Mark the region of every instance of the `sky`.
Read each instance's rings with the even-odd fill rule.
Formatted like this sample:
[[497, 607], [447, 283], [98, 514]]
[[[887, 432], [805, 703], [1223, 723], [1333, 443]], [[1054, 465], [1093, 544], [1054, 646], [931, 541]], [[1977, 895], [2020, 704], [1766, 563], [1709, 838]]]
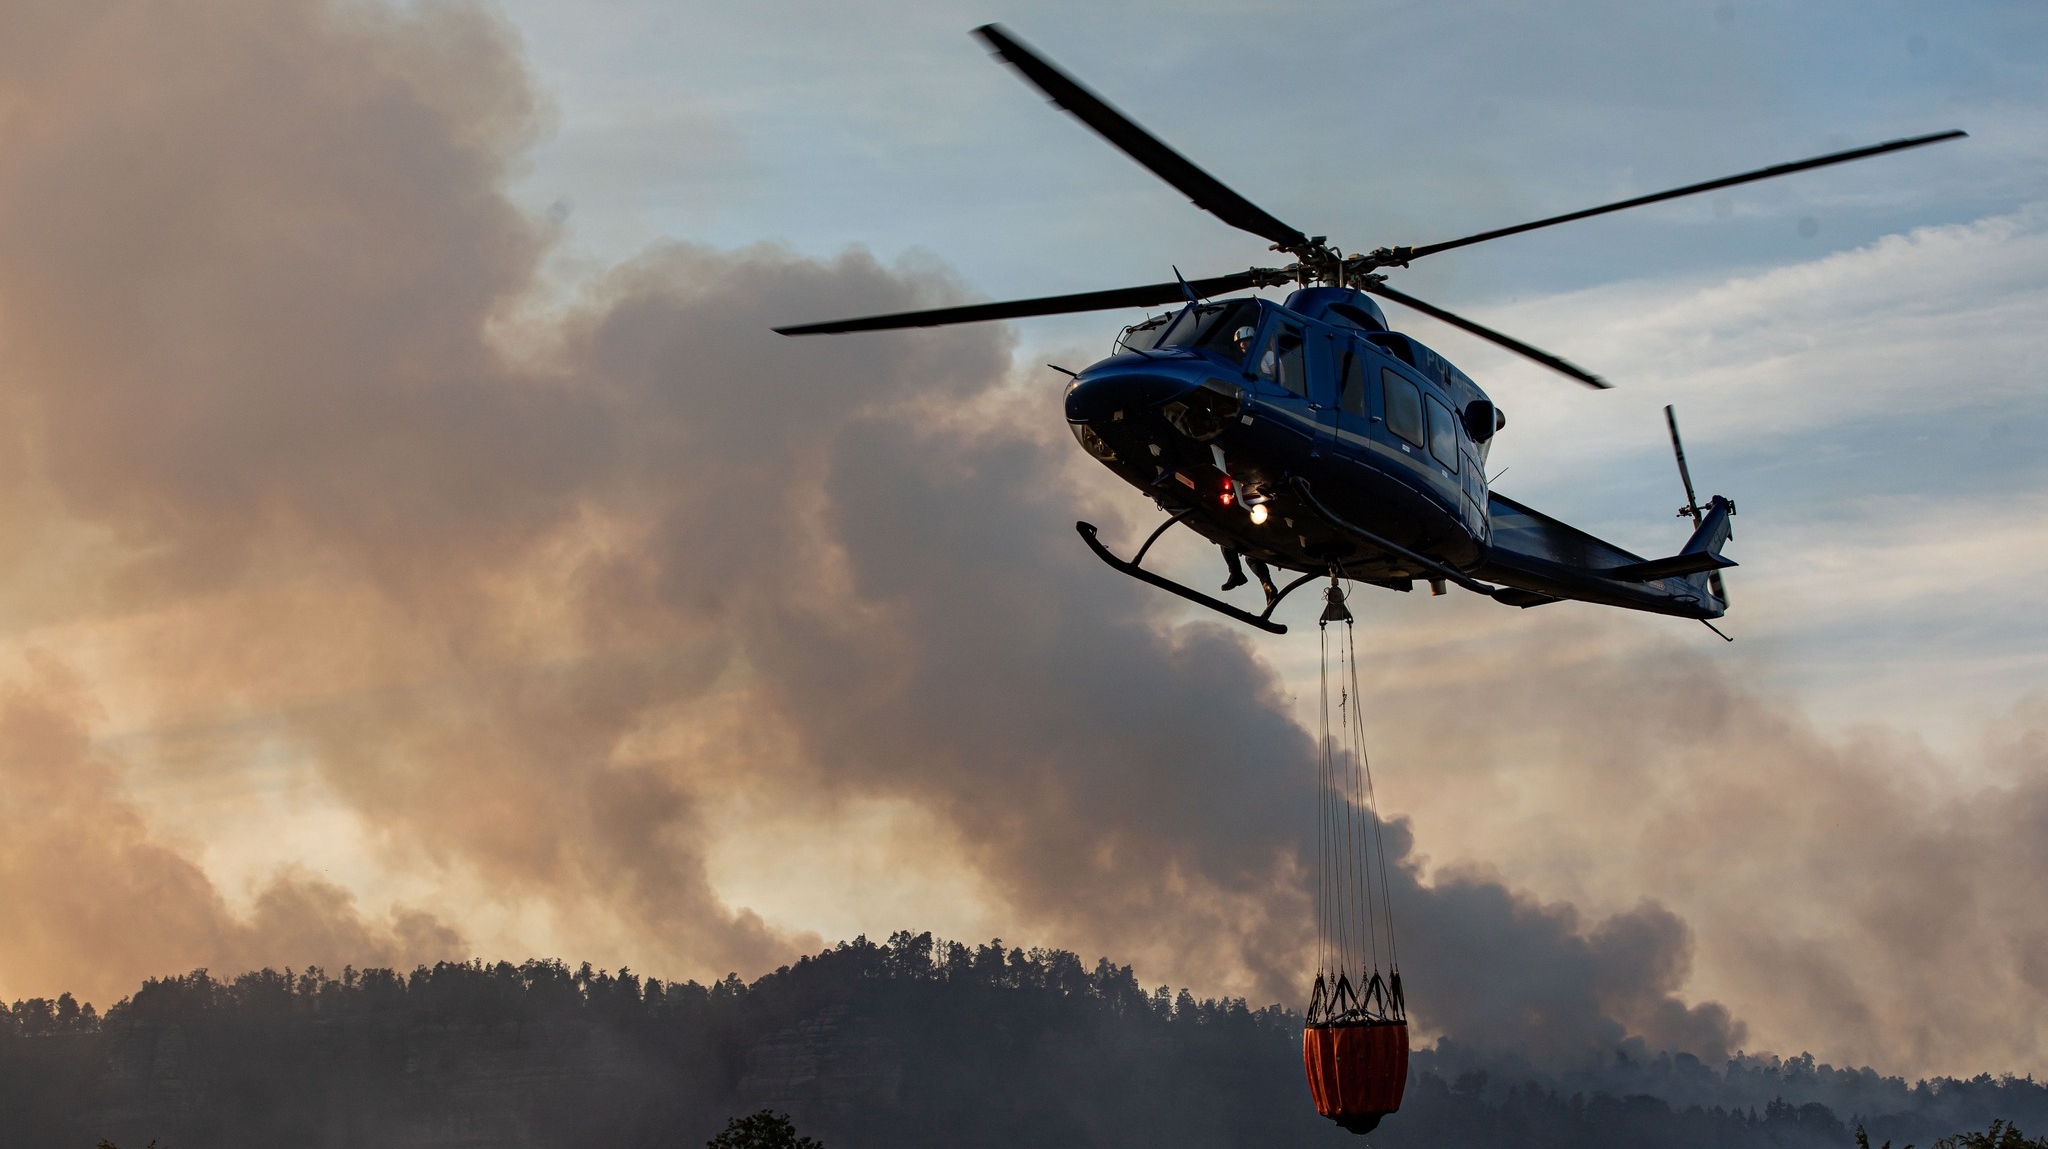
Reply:
[[[374, 4], [348, 0], [34, 1], [0, 12], [0, 473], [0, 894], [19, 924], [0, 938], [0, 993], [116, 998], [153, 973], [554, 954], [665, 977], [754, 976], [832, 939], [909, 927], [1110, 954], [1153, 983], [1293, 1002], [1305, 983], [1316, 659], [1307, 602], [1284, 607], [1285, 638], [1234, 630], [1100, 567], [1071, 534], [1077, 517], [1134, 540], [1157, 514], [1072, 446], [1048, 363], [1092, 361], [1128, 315], [792, 342], [772, 323], [1224, 273], [1265, 259], [1261, 244], [1194, 209], [989, 60], [967, 29], [997, 18], [1264, 208], [1351, 250], [1433, 240], [1843, 147], [1960, 126], [1969, 139], [1444, 254], [1401, 273], [1396, 285], [1584, 364], [1618, 385], [1594, 394], [1413, 315], [1393, 318], [1479, 379], [1509, 415], [1491, 458], [1501, 491], [1646, 554], [1684, 541], [1660, 407], [1677, 405], [1697, 481], [1737, 500], [1728, 645], [1696, 625], [1566, 603], [1521, 612], [1470, 596], [1367, 594], [1358, 604], [1376, 778], [1394, 830], [1408, 988], [1421, 1030], [1567, 1060], [1634, 1034], [1657, 1048], [1796, 1052], [1903, 1073], [2048, 1072], [2048, 943], [2035, 894], [2048, 874], [2048, 385], [2048, 10], [2037, 4], [1065, 5]], [[1221, 577], [1213, 553], [1170, 539], [1161, 559], [1188, 582]]]
[[[2014, 251], [1997, 273], [1931, 238], [1859, 302], [1761, 329], [1719, 329], [1763, 314], [1756, 292], [1698, 293], [1928, 230], [1976, 225], [2035, 233], [2048, 156], [2040, 121], [2047, 14], [2034, 5], [1567, 4], [1534, 16], [1524, 5], [1027, 5], [1008, 13], [948, 4], [785, 5], [721, 14], [661, 3], [508, 6], [553, 103], [553, 130], [514, 187], [522, 203], [565, 221], [564, 261], [612, 262], [665, 235], [736, 247], [766, 239], [823, 257], [857, 246], [887, 260], [944, 265], [979, 298], [1023, 297], [1222, 272], [1270, 260], [1261, 243], [1196, 210], [991, 61], [966, 29], [998, 18], [1266, 209], [1353, 250], [1434, 240], [1828, 151], [1962, 126], [1971, 140], [1651, 207], [1440, 256], [1398, 276], [1398, 286], [1499, 325], [1623, 382], [1619, 395], [1587, 396], [1418, 315], [1408, 325], [1477, 371], [1520, 423], [1496, 448], [1512, 494], [1654, 549], [1654, 515], [1676, 490], [1656, 408], [1677, 402], [1710, 484], [1761, 468], [1802, 494], [1774, 519], [1841, 522], [1841, 500], [1905, 497], [1904, 514], [1944, 491], [2012, 494], [2011, 469], [2038, 458], [2040, 352], [2022, 320], [1963, 334], [1985, 307], [2025, 310], [2032, 263]], [[1897, 623], [1858, 611], [1772, 670], [1839, 726], [1909, 706], [1928, 735], [1953, 747], [2013, 699], [1978, 625], [1957, 688], [1931, 697], [1925, 681], [1872, 680], [1865, 644], [1898, 644]], [[1951, 332], [1918, 340], [1915, 368], [1852, 382], [1848, 363], [1783, 360], [1801, 340], [1878, 350], [1870, 332], [1821, 331], [1849, 316], [1897, 333], [1897, 324], [1940, 316]], [[1088, 314], [1019, 324], [1017, 363], [1097, 357], [1120, 320]], [[1873, 410], [1874, 389], [1917, 384], [1943, 396], [1939, 420], [1902, 397]], [[1659, 338], [1712, 343], [1714, 364], [1658, 349]], [[1906, 619], [1916, 650], [1970, 624], [1953, 618], [1940, 630]], [[2001, 624], [2011, 659], [2040, 644]], [[1759, 404], [1789, 402], [1803, 410], [1760, 419]], [[1891, 459], [1907, 434], [1916, 445], [1909, 468]], [[1760, 648], [1792, 637], [1751, 631]]]

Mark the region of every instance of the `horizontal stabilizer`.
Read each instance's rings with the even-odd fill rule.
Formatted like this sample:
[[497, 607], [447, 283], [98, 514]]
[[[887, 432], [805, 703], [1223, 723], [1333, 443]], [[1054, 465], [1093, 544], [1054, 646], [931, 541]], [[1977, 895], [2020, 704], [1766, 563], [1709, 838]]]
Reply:
[[1604, 573], [1609, 577], [1622, 581], [1645, 582], [1663, 578], [1688, 575], [1737, 566], [1735, 561], [1703, 552], [1687, 553], [1611, 569]]

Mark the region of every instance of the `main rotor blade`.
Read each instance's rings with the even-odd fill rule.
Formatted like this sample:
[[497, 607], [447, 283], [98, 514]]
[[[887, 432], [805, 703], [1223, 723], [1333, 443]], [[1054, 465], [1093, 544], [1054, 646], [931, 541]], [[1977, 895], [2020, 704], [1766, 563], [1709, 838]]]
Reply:
[[1518, 225], [1484, 232], [1462, 238], [1413, 248], [1401, 253], [1407, 260], [1511, 235], [1621, 210], [1714, 190], [1967, 136], [1965, 131], [1952, 130], [1830, 154], [1682, 187]]
[[1256, 206], [1142, 128], [1090, 90], [1033, 51], [998, 25], [988, 24], [974, 30], [1001, 57], [1049, 97], [1054, 104], [1070, 112], [1119, 149], [1189, 197], [1195, 204], [1231, 225], [1263, 237], [1289, 251], [1300, 252], [1310, 244], [1305, 235]]
[[1254, 270], [1189, 282], [1180, 281], [1101, 291], [890, 314], [774, 328], [779, 335], [792, 336], [927, 327], [1045, 315], [1185, 303], [1188, 289], [1203, 298], [1255, 287], [1263, 280]]
[[1560, 358], [1501, 333], [1379, 283], [1370, 283], [1363, 286], [1363, 290], [1389, 299], [1442, 321], [1523, 356], [1594, 388], [1607, 389], [1613, 386], [1603, 379]]

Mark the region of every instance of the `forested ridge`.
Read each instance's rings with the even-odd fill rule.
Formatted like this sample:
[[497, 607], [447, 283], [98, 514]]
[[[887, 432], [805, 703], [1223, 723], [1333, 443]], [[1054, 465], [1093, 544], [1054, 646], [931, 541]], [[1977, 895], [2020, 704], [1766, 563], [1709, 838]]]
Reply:
[[[15, 1002], [0, 1024], [0, 1126], [10, 1147], [140, 1145], [153, 1138], [170, 1149], [252, 1146], [701, 1146], [736, 1114], [774, 1108], [829, 1146], [1359, 1145], [1311, 1111], [1300, 1066], [1300, 1017], [1293, 1010], [1142, 988], [1130, 967], [1055, 950], [962, 945], [904, 931], [879, 944], [849, 941], [747, 984], [732, 976], [708, 986], [550, 962], [442, 964], [413, 970], [257, 971], [222, 980], [202, 971], [150, 981], [102, 1015], [66, 997]], [[1721, 1067], [1624, 1046], [1567, 1071], [1542, 1070], [1452, 1039], [1415, 1056], [1406, 1105], [1368, 1140], [1379, 1147], [1850, 1147], [1859, 1122], [1877, 1139], [1921, 1144], [2004, 1117], [2037, 1132], [2048, 1128], [2048, 1090], [2027, 1078], [1917, 1082], [1794, 1060], [1738, 1058]]]

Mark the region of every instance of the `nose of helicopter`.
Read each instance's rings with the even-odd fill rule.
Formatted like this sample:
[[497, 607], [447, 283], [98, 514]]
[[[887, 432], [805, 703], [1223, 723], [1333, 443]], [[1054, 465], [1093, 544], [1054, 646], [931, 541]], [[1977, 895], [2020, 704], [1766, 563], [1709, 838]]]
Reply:
[[1069, 386], [1065, 398], [1066, 417], [1070, 423], [1096, 424], [1117, 419], [1121, 413], [1149, 410], [1199, 385], [1202, 380], [1180, 364], [1152, 360], [1129, 364], [1110, 362], [1095, 365], [1081, 372]]

